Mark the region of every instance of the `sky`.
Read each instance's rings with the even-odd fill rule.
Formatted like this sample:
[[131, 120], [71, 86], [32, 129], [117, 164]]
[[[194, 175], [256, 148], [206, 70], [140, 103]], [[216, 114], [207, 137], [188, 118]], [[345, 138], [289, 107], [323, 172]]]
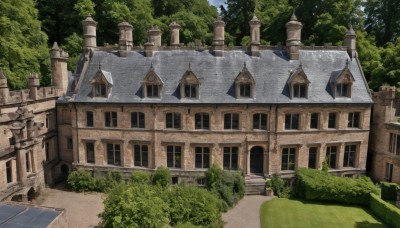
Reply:
[[225, 0], [208, 0], [210, 4], [216, 6], [218, 9], [220, 5], [223, 4], [224, 4]]

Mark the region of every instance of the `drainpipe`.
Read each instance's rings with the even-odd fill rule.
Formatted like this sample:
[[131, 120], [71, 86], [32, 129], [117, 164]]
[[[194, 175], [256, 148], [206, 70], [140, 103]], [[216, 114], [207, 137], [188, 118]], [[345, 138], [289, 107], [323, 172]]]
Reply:
[[75, 114], [76, 116], [76, 121], [75, 119], [76, 123], [75, 127], [76, 129], [76, 142], [77, 154], [77, 158], [78, 164], [80, 163], [79, 156], [79, 151], [78, 144], [79, 146], [78, 138], [79, 140], [78, 133], [78, 122], [77, 120], [78, 116], [77, 112], [76, 103], [74, 103]]

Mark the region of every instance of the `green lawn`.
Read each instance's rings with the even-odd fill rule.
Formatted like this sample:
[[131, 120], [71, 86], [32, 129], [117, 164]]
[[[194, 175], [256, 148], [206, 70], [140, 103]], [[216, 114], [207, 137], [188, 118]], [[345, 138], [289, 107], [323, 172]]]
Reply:
[[327, 227], [338, 227], [342, 228], [367, 227], [377, 228], [386, 226], [374, 217], [368, 210], [361, 207], [350, 206], [317, 202], [317, 203], [299, 200], [293, 200], [280, 198], [276, 198], [262, 204], [260, 212], [261, 222], [262, 228], [274, 228], [281, 227], [288, 228]]

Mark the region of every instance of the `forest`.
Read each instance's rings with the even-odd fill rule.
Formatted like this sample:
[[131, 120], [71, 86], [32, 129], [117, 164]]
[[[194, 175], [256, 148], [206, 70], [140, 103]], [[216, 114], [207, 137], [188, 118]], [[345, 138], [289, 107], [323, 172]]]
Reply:
[[169, 25], [173, 20], [181, 25], [180, 41], [188, 46], [198, 40], [209, 46], [212, 41], [212, 23], [220, 13], [226, 23], [225, 32], [225, 44], [232, 46], [248, 45], [249, 39], [249, 22], [255, 14], [262, 23], [261, 30], [262, 45], [271, 45], [284, 44], [286, 37], [286, 25], [294, 11], [299, 21], [303, 22], [302, 37], [302, 45], [323, 45], [327, 43], [342, 45], [345, 33], [351, 25], [357, 33], [357, 46], [358, 56], [371, 89], [376, 90], [383, 84], [400, 87], [400, 0], [226, 0], [224, 5], [217, 7], [210, 5], [208, 0], [41, 0], [1, 0], [0, 5], [0, 66], [7, 77], [10, 89], [21, 89], [27, 87], [27, 77], [32, 72], [40, 73], [42, 87], [50, 84], [49, 52], [53, 42], [57, 42], [63, 49], [69, 52], [69, 70], [73, 71], [82, 49], [82, 30], [81, 21], [89, 14], [98, 22], [97, 31], [97, 45], [115, 45], [118, 41], [118, 23], [126, 21], [134, 26], [133, 37], [135, 45], [140, 46], [146, 42], [146, 27], [158, 26], [163, 32], [163, 43], [169, 43]]

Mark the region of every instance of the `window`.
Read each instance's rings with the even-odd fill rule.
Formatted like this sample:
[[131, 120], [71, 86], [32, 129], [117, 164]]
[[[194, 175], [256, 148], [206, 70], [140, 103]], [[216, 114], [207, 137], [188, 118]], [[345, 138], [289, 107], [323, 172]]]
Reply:
[[93, 117], [93, 112], [91, 111], [87, 111], [86, 114], [86, 126], [88, 127], [92, 127], [94, 126]]
[[197, 98], [197, 85], [193, 84], [186, 84], [185, 87], [185, 94], [184, 94], [186, 98]]
[[311, 113], [310, 122], [310, 129], [318, 129], [319, 127], [318, 128], [319, 124], [319, 114], [317, 113]]
[[173, 113], [167, 113], [166, 116], [166, 128], [170, 128], [179, 129], [181, 128], [180, 121], [180, 113], [176, 113], [177, 112]]
[[210, 167], [209, 163], [210, 165], [209, 159], [210, 161], [210, 148], [208, 147], [195, 147], [195, 168], [208, 168]]
[[171, 145], [169, 146], [167, 146], [167, 166], [173, 168], [181, 168], [181, 146], [177, 146]]
[[348, 84], [343, 83], [340, 83], [336, 84], [336, 97], [350, 97], [349, 88], [350, 88]]
[[393, 181], [392, 180], [393, 166], [393, 164], [387, 163], [386, 163], [385, 176], [385, 180], [389, 182]]
[[145, 128], [145, 114], [142, 112], [131, 112], [131, 127], [134, 128]]
[[117, 112], [105, 112], [105, 127], [117, 127]]
[[231, 129], [238, 130], [239, 128], [239, 114], [235, 113], [228, 113], [224, 115], [224, 129]]
[[306, 98], [306, 91], [307, 85], [305, 84], [294, 84], [293, 87], [293, 93], [294, 91], [293, 97], [298, 98]]
[[50, 160], [50, 155], [49, 146], [49, 142], [46, 142], [45, 145], [45, 151], [46, 159], [45, 157], [46, 161]]
[[209, 129], [209, 114], [207, 113], [196, 113], [195, 116], [195, 129]]
[[151, 84], [146, 86], [147, 90], [147, 97], [151, 97], [149, 98], [155, 97], [159, 97], [159, 92], [158, 85], [153, 85]]
[[299, 127], [299, 114], [297, 113], [293, 113], [289, 114], [286, 114], [285, 117], [285, 129], [287, 130], [294, 129], [298, 129]]
[[400, 155], [400, 135], [398, 134], [390, 133], [389, 146], [389, 152], [398, 155]]
[[282, 153], [281, 170], [295, 170], [295, 158], [296, 148], [283, 148]]
[[103, 83], [97, 83], [95, 84], [94, 85], [94, 96], [97, 97], [106, 97], [106, 85]]
[[95, 163], [95, 156], [94, 143], [92, 142], [90, 142], [86, 144], [86, 153], [87, 151], [86, 157], [87, 163]]
[[25, 154], [26, 164], [26, 172], [32, 172], [31, 165], [31, 159], [30, 152], [28, 152]]
[[355, 167], [355, 163], [356, 149], [356, 145], [346, 145], [345, 148], [344, 154], [343, 167]]
[[317, 147], [310, 147], [309, 149], [309, 153], [308, 168], [316, 169], [317, 167]]
[[251, 96], [251, 84], [240, 84], [239, 89], [240, 87], [240, 97], [250, 98]]
[[12, 166], [11, 161], [7, 161], [9, 162], [6, 162], [6, 173], [7, 183], [11, 183], [12, 181]]
[[68, 137], [67, 140], [67, 148], [68, 150], [72, 150], [73, 148], [73, 142], [71, 137]]
[[253, 129], [267, 130], [267, 114], [266, 114], [256, 113], [258, 114], [253, 114]]
[[113, 144], [109, 143], [108, 145], [107, 143], [107, 161], [109, 165], [121, 165], [121, 152], [120, 145], [118, 144]]
[[134, 166], [148, 167], [148, 146], [146, 145], [134, 145]]
[[238, 147], [224, 147], [223, 164], [224, 169], [238, 169]]
[[336, 113], [329, 113], [328, 116], [329, 114], [328, 119], [328, 128], [336, 128]]
[[46, 116], [45, 123], [45, 127], [48, 128], [50, 127], [50, 114], [47, 114]]
[[350, 112], [348, 115], [348, 128], [359, 128], [360, 126], [360, 112]]
[[326, 149], [326, 157], [328, 164], [329, 168], [335, 169], [336, 168], [337, 154], [337, 147], [335, 146], [328, 146]]

